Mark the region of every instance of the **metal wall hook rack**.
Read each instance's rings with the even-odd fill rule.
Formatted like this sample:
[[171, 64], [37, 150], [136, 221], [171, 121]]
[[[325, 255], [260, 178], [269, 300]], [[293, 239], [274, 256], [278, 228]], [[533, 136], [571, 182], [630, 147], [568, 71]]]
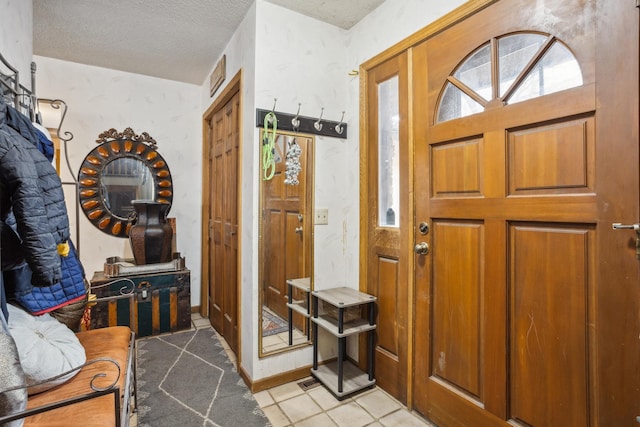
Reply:
[[278, 130], [297, 132], [308, 134], [338, 138], [343, 139], [347, 139], [347, 124], [343, 122], [344, 116], [344, 112], [341, 121], [334, 121], [323, 119], [324, 107], [319, 118], [309, 117], [299, 115], [300, 107], [299, 103], [297, 113], [293, 114], [271, 110], [260, 109], [256, 109], [256, 127], [263, 128], [265, 117], [270, 113], [274, 113], [278, 121]]

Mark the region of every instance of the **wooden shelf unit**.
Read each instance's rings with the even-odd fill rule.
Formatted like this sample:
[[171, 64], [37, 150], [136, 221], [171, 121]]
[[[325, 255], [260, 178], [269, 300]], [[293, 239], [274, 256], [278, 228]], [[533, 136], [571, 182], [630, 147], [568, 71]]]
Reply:
[[[375, 324], [375, 307], [376, 297], [347, 287], [340, 287], [311, 292], [312, 305], [313, 363], [311, 373], [340, 400], [349, 395], [361, 390], [372, 387], [375, 383], [373, 375], [373, 360]], [[361, 333], [368, 333], [368, 358], [366, 373], [346, 359], [346, 341], [348, 336], [360, 334]], [[336, 337], [338, 341], [338, 356], [336, 361], [318, 366], [318, 326]], [[350, 308], [358, 309], [367, 305], [367, 316], [345, 321], [345, 311]], [[335, 309], [327, 313], [320, 313], [319, 306], [319, 300]]]

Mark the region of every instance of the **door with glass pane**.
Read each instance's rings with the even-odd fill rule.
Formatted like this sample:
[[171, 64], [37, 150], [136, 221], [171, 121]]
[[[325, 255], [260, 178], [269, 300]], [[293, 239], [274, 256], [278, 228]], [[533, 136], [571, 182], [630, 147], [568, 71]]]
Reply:
[[[409, 182], [407, 120], [407, 56], [405, 52], [372, 69], [367, 76], [367, 99], [368, 125], [366, 137], [366, 146], [361, 148], [369, 166], [362, 184], [361, 216], [367, 219], [363, 233], [361, 253], [366, 254], [366, 261], [361, 264], [361, 281], [366, 287], [365, 292], [378, 296], [377, 331], [375, 350], [375, 376], [377, 384], [402, 402], [406, 402], [407, 382], [407, 324], [409, 312], [408, 297], [410, 260], [411, 256], [407, 244], [413, 216], [409, 207]], [[365, 346], [361, 346], [361, 361], [367, 357], [364, 353]]]
[[415, 408], [440, 426], [631, 426], [640, 412], [640, 339], [640, 268], [635, 252], [635, 233], [623, 234], [612, 229], [612, 222], [637, 223], [639, 214], [638, 129], [638, 12], [633, 1], [575, 0], [501, 0], [427, 40], [413, 50], [414, 99], [425, 99], [415, 112], [415, 186], [416, 222], [427, 221], [431, 231], [425, 236], [416, 231], [414, 240], [429, 243], [430, 253], [416, 256]]

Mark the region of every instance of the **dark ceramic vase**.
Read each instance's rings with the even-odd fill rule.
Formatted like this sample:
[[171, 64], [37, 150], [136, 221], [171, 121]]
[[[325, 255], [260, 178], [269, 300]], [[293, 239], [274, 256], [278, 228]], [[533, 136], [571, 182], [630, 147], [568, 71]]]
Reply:
[[173, 231], [171, 226], [167, 223], [166, 218], [170, 205], [166, 203], [157, 202], [149, 200], [133, 200], [132, 204], [135, 210], [135, 215], [132, 226], [129, 233], [129, 238], [134, 258], [135, 264], [139, 265], [171, 262], [171, 254]]

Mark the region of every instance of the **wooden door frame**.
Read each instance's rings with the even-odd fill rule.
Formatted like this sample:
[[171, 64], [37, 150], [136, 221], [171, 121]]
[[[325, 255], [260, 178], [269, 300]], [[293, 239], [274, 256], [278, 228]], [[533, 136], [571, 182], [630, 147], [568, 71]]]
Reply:
[[[367, 90], [370, 70], [405, 51], [409, 54], [407, 63], [408, 71], [408, 130], [407, 141], [409, 153], [408, 158], [408, 189], [409, 194], [407, 206], [401, 207], [409, 214], [404, 216], [409, 223], [408, 228], [413, 231], [415, 224], [414, 183], [414, 106], [412, 64], [412, 47], [426, 40], [436, 34], [500, 0], [470, 0], [417, 32], [382, 52], [359, 66], [360, 84], [359, 144], [360, 156], [360, 241], [359, 256], [360, 260], [359, 283], [359, 290], [366, 293], [368, 284], [367, 259], [370, 243], [368, 237], [368, 219], [375, 207], [369, 204], [369, 189], [374, 183], [369, 184], [367, 171], [376, 165], [369, 165], [369, 157], [367, 131], [370, 124], [369, 114], [367, 110], [368, 101]], [[407, 307], [410, 312], [407, 323], [407, 400], [407, 406], [410, 411], [413, 407], [414, 349], [415, 292], [414, 257], [409, 257], [407, 267], [409, 272], [407, 285], [408, 289]], [[362, 366], [367, 361], [366, 347], [363, 340], [360, 340], [359, 353], [359, 361]], [[408, 238], [402, 250], [413, 251], [414, 240]]]
[[[238, 129], [239, 135], [238, 160], [242, 159], [243, 146], [242, 131], [242, 106], [243, 102], [242, 91], [242, 70], [239, 70], [205, 112], [202, 119], [203, 138], [202, 143], [202, 199], [201, 248], [201, 290], [200, 295], [201, 299], [199, 311], [202, 317], [209, 318], [209, 278], [211, 245], [209, 243], [209, 226], [211, 201], [210, 197], [211, 187], [209, 180], [210, 170], [209, 166], [210, 146], [209, 142], [212, 132], [209, 128], [208, 123], [216, 113], [223, 109], [228, 102], [238, 93], [239, 98], [238, 119], [239, 124]], [[237, 190], [238, 244], [238, 254], [241, 254], [242, 216], [242, 184], [242, 162], [239, 160], [236, 181]], [[240, 257], [237, 259], [237, 284], [236, 288], [237, 298], [236, 306], [237, 310], [238, 332], [238, 350], [237, 359], [241, 361], [241, 338], [242, 332], [241, 323], [242, 319], [241, 312], [241, 266]]]

